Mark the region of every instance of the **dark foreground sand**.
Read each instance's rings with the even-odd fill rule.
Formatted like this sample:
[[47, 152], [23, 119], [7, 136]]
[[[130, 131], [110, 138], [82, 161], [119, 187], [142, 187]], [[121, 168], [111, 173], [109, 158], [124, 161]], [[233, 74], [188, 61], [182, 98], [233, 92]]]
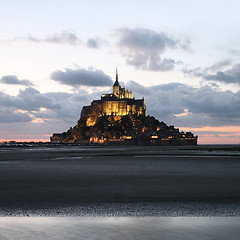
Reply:
[[123, 150], [120, 154], [112, 150], [100, 151], [83, 151], [56, 148], [57, 149], [0, 149], [0, 215], [4, 216], [9, 215], [75, 215], [79, 216], [83, 215], [160, 216], [240, 216], [240, 156], [229, 156], [214, 155], [178, 154], [157, 153], [151, 154], [131, 153], [129, 149]]

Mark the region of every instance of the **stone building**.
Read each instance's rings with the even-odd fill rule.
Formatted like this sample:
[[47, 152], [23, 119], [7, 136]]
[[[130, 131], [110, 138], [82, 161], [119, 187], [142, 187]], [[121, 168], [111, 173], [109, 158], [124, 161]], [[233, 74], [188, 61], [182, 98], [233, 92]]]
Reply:
[[94, 126], [99, 116], [110, 115], [115, 116], [116, 120], [120, 117], [130, 114], [142, 115], [146, 116], [146, 108], [144, 99], [136, 99], [132, 96], [132, 92], [126, 89], [121, 87], [118, 80], [118, 74], [116, 71], [116, 80], [113, 86], [113, 92], [109, 94], [103, 94], [100, 100], [94, 100], [90, 106], [84, 106], [81, 113], [81, 117], [86, 119], [86, 126]]
[[194, 136], [194, 134], [190, 132], [183, 132], [173, 126], [168, 126], [163, 122], [159, 122], [154, 116], [146, 116], [146, 108], [144, 99], [135, 99], [132, 94], [132, 92], [120, 86], [118, 79], [118, 74], [116, 71], [116, 80], [114, 84], [112, 93], [102, 95], [101, 99], [92, 101], [91, 105], [82, 107], [81, 116], [76, 126], [63, 133], [54, 133], [51, 139], [51, 143], [67, 143], [90, 144], [121, 144], [144, 145], [197, 145], [198, 136]]

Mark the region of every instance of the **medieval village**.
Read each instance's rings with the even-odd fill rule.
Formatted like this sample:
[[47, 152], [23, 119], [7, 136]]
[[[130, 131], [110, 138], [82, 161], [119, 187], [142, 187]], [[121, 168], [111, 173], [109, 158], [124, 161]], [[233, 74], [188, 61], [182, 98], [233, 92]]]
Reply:
[[109, 94], [103, 94], [100, 100], [95, 100], [91, 102], [91, 105], [83, 107], [77, 125], [65, 132], [61, 133], [54, 133], [50, 139], [52, 143], [62, 143], [97, 144], [118, 144], [141, 145], [197, 145], [198, 136], [194, 136], [194, 134], [190, 132], [183, 132], [173, 126], [169, 126], [165, 123], [158, 120], [154, 117], [146, 114], [147, 111], [144, 99], [135, 99], [132, 94], [132, 92], [120, 86], [118, 79], [118, 73], [116, 70], [116, 79], [113, 88], [113, 92]]

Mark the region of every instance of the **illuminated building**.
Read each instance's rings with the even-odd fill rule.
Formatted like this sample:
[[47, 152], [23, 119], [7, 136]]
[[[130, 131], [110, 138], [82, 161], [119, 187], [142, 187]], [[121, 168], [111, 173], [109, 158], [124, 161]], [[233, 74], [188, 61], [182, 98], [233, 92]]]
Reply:
[[118, 80], [118, 74], [116, 71], [116, 80], [113, 86], [113, 92], [110, 94], [103, 94], [100, 100], [94, 100], [90, 106], [84, 106], [81, 113], [81, 117], [86, 119], [86, 126], [94, 126], [99, 116], [110, 115], [115, 116], [116, 121], [119, 117], [127, 115], [133, 115], [133, 114], [146, 116], [146, 108], [144, 99], [136, 99], [132, 96], [132, 92], [126, 89], [121, 87]]
[[91, 102], [91, 105], [82, 107], [81, 116], [76, 126], [63, 133], [54, 133], [51, 139], [51, 143], [69, 143], [92, 144], [120, 144], [143, 145], [155, 145], [159, 146], [163, 145], [197, 145], [198, 136], [194, 136], [191, 132], [180, 132], [179, 129], [172, 126], [167, 126], [165, 122], [160, 122], [152, 116], [146, 116], [146, 108], [144, 99], [135, 99], [132, 94], [132, 92], [120, 86], [118, 79], [118, 74], [116, 71], [116, 79], [114, 84], [112, 93], [102, 95], [100, 100], [95, 100]]

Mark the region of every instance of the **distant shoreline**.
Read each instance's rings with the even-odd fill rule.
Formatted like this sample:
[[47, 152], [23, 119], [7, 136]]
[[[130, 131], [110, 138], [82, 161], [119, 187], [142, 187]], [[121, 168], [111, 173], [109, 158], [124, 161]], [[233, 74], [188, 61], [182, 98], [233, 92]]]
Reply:
[[194, 146], [148, 146], [126, 145], [101, 145], [91, 144], [87, 145], [69, 144], [34, 144], [32, 143], [26, 144], [18, 143], [20, 144], [4, 145], [0, 145], [0, 151], [5, 149], [8, 150], [27, 150], [31, 149], [32, 151], [37, 150], [41, 150], [41, 152], [45, 152], [58, 150], [61, 152], [67, 151], [68, 152], [75, 151], [73, 152], [85, 155], [92, 155], [111, 156], [109, 155], [115, 156], [119, 155], [120, 156], [127, 155], [125, 156], [143, 155], [141, 156], [156, 155], [187, 155], [198, 156], [196, 155], [205, 156], [240, 156], [240, 144], [206, 144]]

